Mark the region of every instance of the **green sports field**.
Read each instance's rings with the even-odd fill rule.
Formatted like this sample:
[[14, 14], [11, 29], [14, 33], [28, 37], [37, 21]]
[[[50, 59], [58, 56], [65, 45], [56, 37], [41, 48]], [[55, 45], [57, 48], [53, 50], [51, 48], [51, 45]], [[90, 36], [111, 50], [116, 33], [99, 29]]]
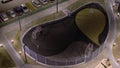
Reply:
[[96, 9], [92, 8], [91, 9], [89, 8], [85, 9], [84, 9], [79, 12], [76, 16], [76, 23], [81, 32], [82, 32], [90, 39], [95, 43], [99, 45], [100, 45], [99, 40], [99, 36], [102, 32], [104, 29], [106, 21], [105, 15], [100, 11]]

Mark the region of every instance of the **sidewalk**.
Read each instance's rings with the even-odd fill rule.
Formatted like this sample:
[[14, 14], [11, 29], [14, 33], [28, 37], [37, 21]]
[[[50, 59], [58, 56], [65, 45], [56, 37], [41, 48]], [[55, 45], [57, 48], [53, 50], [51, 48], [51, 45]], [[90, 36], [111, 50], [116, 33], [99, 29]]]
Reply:
[[[12, 59], [15, 63], [17, 67], [22, 67], [20, 66], [24, 65], [24, 61], [22, 60], [20, 56], [13, 47], [10, 41], [8, 41], [6, 37], [1, 33], [0, 41], [1, 40], [0, 42], [3, 44], [4, 44], [4, 46], [8, 53], [11, 57]], [[1, 31], [0, 30], [0, 32], [1, 32]]]

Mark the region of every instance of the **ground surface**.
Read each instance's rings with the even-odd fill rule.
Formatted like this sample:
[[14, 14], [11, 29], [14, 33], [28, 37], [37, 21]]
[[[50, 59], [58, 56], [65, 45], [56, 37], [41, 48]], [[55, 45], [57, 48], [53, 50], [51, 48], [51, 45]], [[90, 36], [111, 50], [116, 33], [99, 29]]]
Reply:
[[2, 47], [0, 47], [0, 68], [6, 68], [11, 67], [15, 67], [15, 65], [13, 61], [10, 57], [6, 50]]
[[[21, 21], [22, 21], [22, 23], [24, 23], [24, 25], [23, 26], [26, 25], [27, 23], [31, 23], [31, 20], [35, 20], [44, 16], [49, 15], [47, 14], [48, 11], [43, 13], [43, 12], [40, 12], [32, 16], [29, 16], [28, 18], [25, 18], [27, 21], [26, 21], [22, 19]], [[15, 29], [17, 30], [19, 30], [19, 29], [17, 25], [18, 25], [18, 21], [13, 23], [13, 24], [11, 24], [3, 28], [3, 29], [0, 30], [3, 30], [4, 32], [3, 32], [3, 35], [4, 33], [7, 33], [9, 28], [9, 31], [11, 31]], [[67, 7], [65, 5], [67, 5], [71, 3], [70, 1], [73, 1], [73, 0], [69, 0], [69, 2], [67, 2], [67, 3], [63, 4], [64, 7]], [[28, 65], [28, 67], [27, 68], [30, 68], [31, 67], [32, 68], [32, 66], [31, 65]], [[81, 6], [82, 4], [81, 5], [78, 5], [78, 4], [80, 4], [80, 2], [79, 3], [77, 2], [78, 4], [76, 6], [78, 6], [78, 7]], [[83, 68], [80, 66], [77, 67], [75, 66], [74, 68], [79, 68], [80, 67]], [[97, 0], [102, 2], [105, 2], [103, 0]], [[19, 1], [19, 0], [15, 0], [16, 3], [17, 3], [18, 6], [18, 3], [16, 1]], [[25, 2], [26, 1], [20, 0], [21, 2]], [[95, 66], [96, 61], [95, 63], [93, 63], [93, 66]], [[91, 63], [89, 63], [88, 65], [91, 66]], [[90, 0], [84, 0], [89, 2]], [[12, 4], [11, 5], [9, 4], [9, 7], [12, 6]], [[12, 37], [9, 38], [9, 41]], [[61, 10], [61, 6], [60, 6], [60, 10]], [[14, 33], [12, 35], [15, 35], [16, 33], [14, 34]], [[42, 67], [38, 67], [38, 68], [42, 68]], [[86, 64], [85, 67], [82, 67], [85, 68], [86, 67]], [[55, 10], [51, 8], [50, 9]], [[33, 68], [36, 68], [36, 67], [33, 67]], [[31, 0], [29, 0], [30, 2]], [[15, 4], [13, 4], [14, 6]], [[28, 20], [30, 20], [29, 22]], [[15, 26], [17, 26], [16, 28]], [[13, 27], [12, 29], [11, 27]], [[2, 38], [1, 40], [3, 40]], [[73, 68], [72, 66], [71, 68]], [[8, 5], [7, 6], [8, 7]], [[49, 13], [50, 14], [50, 12]], [[10, 46], [12, 46], [10, 45]], [[89, 67], [87, 66], [87, 67]], [[27, 1], [27, 0], [26, 0]], [[80, 0], [79, 0], [80, 1]], [[82, 1], [83, 2], [83, 1]], [[20, 2], [19, 2], [20, 3]], [[2, 8], [3, 8], [3, 7]], [[5, 8], [5, 7], [4, 7]], [[51, 11], [51, 10], [50, 11]], [[55, 12], [55, 11], [54, 11]], [[29, 18], [29, 19], [28, 19]], [[31, 20], [30, 20], [31, 19]], [[25, 23], [26, 23], [26, 24]], [[14, 26], [14, 27], [13, 26]], [[12, 56], [11, 56], [12, 57]], [[41, 65], [40, 65], [41, 66]], [[25, 67], [24, 67], [25, 68]], [[92, 68], [93, 68], [93, 67]]]

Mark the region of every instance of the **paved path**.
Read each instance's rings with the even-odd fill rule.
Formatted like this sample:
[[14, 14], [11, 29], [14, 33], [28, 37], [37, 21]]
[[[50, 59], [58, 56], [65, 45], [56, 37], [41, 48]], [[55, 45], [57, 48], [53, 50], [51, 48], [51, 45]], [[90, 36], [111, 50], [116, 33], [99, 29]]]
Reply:
[[[4, 46], [8, 53], [10, 55], [14, 62], [17, 66], [18, 67], [22, 67], [20, 66], [24, 65], [24, 61], [22, 60], [20, 56], [13, 47], [10, 41], [6, 39], [8, 38], [4, 37], [6, 36], [1, 33], [0, 38], [0, 43], [4, 44]], [[2, 32], [1, 30], [0, 32]]]
[[111, 26], [110, 31], [108, 35], [110, 37], [107, 39], [110, 39], [106, 41], [108, 42], [105, 49], [105, 52], [106, 58], [107, 56], [110, 60], [113, 67], [114, 68], [120, 68], [120, 66], [116, 61], [113, 55], [112, 49], [114, 41], [115, 37], [116, 39], [117, 33], [117, 28], [116, 30], [117, 25], [116, 25], [118, 21], [116, 21], [116, 17], [115, 17], [112, 5], [113, 5], [113, 0], [111, 0], [107, 1], [109, 0], [105, 0], [106, 6], [107, 7], [106, 10], [108, 11], [110, 19], [110, 28]]

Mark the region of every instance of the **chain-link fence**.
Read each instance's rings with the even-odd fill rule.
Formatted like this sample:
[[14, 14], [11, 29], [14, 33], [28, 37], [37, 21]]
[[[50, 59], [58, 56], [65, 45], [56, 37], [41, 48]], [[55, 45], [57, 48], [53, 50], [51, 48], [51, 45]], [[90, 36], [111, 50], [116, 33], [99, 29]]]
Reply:
[[[51, 58], [45, 57], [45, 56], [36, 53], [37, 53], [27, 47], [27, 45], [22, 46], [24, 47], [24, 51], [30, 56], [37, 61], [41, 63], [46, 64], [46, 65], [53, 65], [53, 66], [67, 66], [67, 65], [74, 65], [74, 64], [82, 63], [85, 62], [85, 63], [91, 60], [91, 59], [94, 59], [95, 57], [98, 56], [99, 53], [103, 50], [104, 47], [105, 47], [105, 45], [102, 45], [100, 47], [93, 51], [93, 44], [90, 43], [90, 44], [88, 44], [88, 47], [86, 48], [86, 50], [85, 50], [85, 54], [81, 55], [81, 56], [75, 57], [70, 59], [65, 59], [64, 61], [63, 60], [57, 60], [57, 59], [50, 59]], [[97, 9], [102, 9], [101, 11], [104, 9], [102, 7], [100, 7], [100, 5], [98, 3], [93, 3], [91, 4], [90, 2], [90, 5], [92, 5], [91, 7], [97, 8]], [[95, 4], [95, 5], [92, 5], [92, 4]], [[102, 12], [105, 13], [105, 11]], [[99, 6], [97, 7], [97, 5]], [[86, 5], [89, 6], [89, 5]]]

